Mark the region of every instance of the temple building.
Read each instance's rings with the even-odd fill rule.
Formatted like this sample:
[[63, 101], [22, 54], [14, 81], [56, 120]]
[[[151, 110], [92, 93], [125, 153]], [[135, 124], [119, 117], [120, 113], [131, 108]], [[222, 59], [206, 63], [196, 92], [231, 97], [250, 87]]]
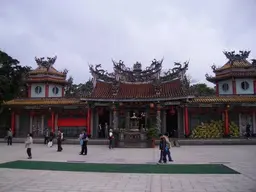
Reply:
[[14, 99], [3, 104], [12, 111], [12, 119], [11, 126], [17, 137], [23, 136], [29, 132], [33, 132], [35, 136], [41, 137], [45, 128], [49, 128], [54, 132], [60, 128], [66, 137], [76, 137], [82, 129], [86, 128], [93, 138], [106, 137], [106, 130], [111, 128], [120, 133], [120, 140], [129, 139], [134, 142], [143, 140], [148, 129], [155, 128], [162, 132], [167, 132], [174, 137], [209, 138], [216, 138], [226, 136], [238, 137], [242, 135], [245, 130], [246, 125], [250, 125], [252, 132], [256, 134], [256, 66], [255, 62], [248, 62], [249, 51], [241, 51], [238, 55], [233, 52], [224, 52], [228, 62], [221, 67], [212, 66], [215, 76], [206, 75], [206, 79], [216, 85], [216, 95], [200, 97], [191, 91], [185, 76], [188, 66], [188, 62], [182, 63], [175, 63], [173, 68], [163, 73], [162, 66], [163, 60], [153, 60], [149, 66], [142, 70], [142, 63], [136, 62], [131, 69], [125, 65], [123, 61], [113, 61], [113, 72], [109, 73], [98, 65], [90, 65], [89, 69], [93, 78], [88, 90], [75, 98], [69, 98], [65, 96], [67, 70], [60, 72], [53, 67], [56, 58], [36, 58], [38, 67], [29, 73], [27, 80], [28, 88], [28, 97]]
[[[198, 138], [221, 137], [219, 132], [223, 131], [222, 127], [224, 126], [224, 135], [235, 137], [243, 136], [246, 130], [246, 126], [249, 125], [252, 133], [255, 135], [256, 131], [256, 61], [252, 59], [252, 63], [248, 61], [248, 57], [251, 51], [241, 51], [237, 54], [234, 52], [223, 52], [227, 59], [227, 63], [220, 67], [212, 66], [214, 76], [210, 76], [206, 73], [206, 80], [215, 84], [216, 86], [216, 96], [200, 97], [196, 97], [188, 102], [189, 107], [188, 111], [189, 115], [189, 128], [191, 131], [196, 127], [200, 130], [201, 127], [201, 131], [197, 131], [194, 135]], [[219, 130], [212, 134], [213, 126], [216, 130], [219, 126]], [[201, 126], [201, 125], [208, 121], [207, 126]], [[205, 131], [208, 127], [209, 131]], [[223, 125], [221, 121], [223, 121]]]

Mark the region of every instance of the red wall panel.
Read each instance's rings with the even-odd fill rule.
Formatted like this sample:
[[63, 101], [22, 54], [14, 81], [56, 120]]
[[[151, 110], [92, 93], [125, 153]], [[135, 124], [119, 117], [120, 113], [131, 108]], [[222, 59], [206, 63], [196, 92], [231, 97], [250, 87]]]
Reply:
[[[87, 119], [85, 118], [60, 118], [59, 120], [58, 118], [57, 126], [60, 127], [83, 127], [87, 126]], [[51, 118], [50, 121], [49, 119], [47, 123], [49, 128], [50, 126], [51, 128], [51, 121], [52, 123]]]

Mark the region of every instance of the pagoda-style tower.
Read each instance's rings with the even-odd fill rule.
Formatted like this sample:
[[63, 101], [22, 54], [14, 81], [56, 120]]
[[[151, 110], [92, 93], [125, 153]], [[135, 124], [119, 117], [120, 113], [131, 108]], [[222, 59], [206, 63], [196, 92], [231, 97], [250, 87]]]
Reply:
[[47, 57], [47, 59], [43, 58], [45, 57], [39, 58], [34, 58], [37, 63], [38, 67], [34, 70], [29, 73], [27, 81], [28, 87], [28, 97], [31, 98], [35, 98], [60, 97], [64, 97], [64, 87], [68, 81], [66, 81], [67, 69], [62, 72], [57, 71], [53, 66], [57, 58], [56, 56], [53, 58]]
[[233, 52], [224, 52], [224, 54], [228, 60], [228, 62], [224, 65], [223, 66], [218, 68], [214, 65], [212, 67], [213, 71], [216, 75], [213, 77], [206, 74], [206, 79], [211, 82], [216, 84], [216, 94], [217, 96], [224, 95], [255, 95], [256, 93], [256, 63], [253, 59], [253, 62], [251, 63], [247, 60], [250, 53], [250, 51], [239, 51], [239, 54], [236, 54], [235, 51], [231, 51]]

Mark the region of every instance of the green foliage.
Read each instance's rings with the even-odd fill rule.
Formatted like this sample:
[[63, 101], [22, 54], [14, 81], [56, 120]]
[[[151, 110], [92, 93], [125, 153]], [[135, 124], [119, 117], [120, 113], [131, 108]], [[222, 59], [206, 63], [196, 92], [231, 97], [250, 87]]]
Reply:
[[7, 108], [3, 108], [1, 105], [3, 101], [7, 101], [15, 98], [22, 97], [26, 97], [27, 95], [27, 88], [25, 78], [26, 80], [27, 75], [30, 70], [30, 67], [24, 66], [19, 65], [19, 61], [18, 60], [13, 58], [4, 52], [0, 50], [0, 129], [1, 135], [3, 130], [5, 133], [5, 129], [10, 126], [10, 112]]
[[82, 97], [87, 96], [91, 94], [93, 88], [93, 84], [91, 79], [90, 78], [87, 82], [78, 84], [74, 84], [73, 81], [73, 77], [69, 77], [67, 85], [65, 89], [65, 96], [68, 97]]
[[149, 139], [153, 139], [158, 137], [159, 136], [159, 132], [158, 129], [154, 128], [156, 127], [153, 128], [154, 127], [150, 128], [147, 130], [147, 138]]
[[3, 100], [10, 100], [19, 97], [25, 96], [24, 94], [27, 92], [27, 88], [25, 83], [25, 79], [27, 75], [30, 70], [30, 67], [24, 66], [19, 65], [19, 61], [15, 59], [14, 59], [4, 52], [0, 50], [0, 102], [1, 104]]
[[193, 92], [198, 96], [208, 96], [215, 95], [216, 92], [214, 88], [209, 87], [204, 83], [198, 83], [200, 84], [195, 84], [190, 87]]

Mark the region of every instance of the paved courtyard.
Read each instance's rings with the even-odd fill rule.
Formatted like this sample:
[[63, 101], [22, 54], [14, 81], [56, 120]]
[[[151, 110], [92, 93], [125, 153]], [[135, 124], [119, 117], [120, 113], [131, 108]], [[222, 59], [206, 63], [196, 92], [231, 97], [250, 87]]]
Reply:
[[[0, 192], [24, 192], [28, 191], [35, 192], [75, 192], [75, 191], [100, 192], [182, 192], [180, 191], [199, 192], [256, 192], [256, 146], [247, 146], [183, 146], [179, 148], [172, 148], [172, 154], [175, 161], [172, 163], [187, 163], [191, 164], [198, 163], [222, 163], [241, 173], [232, 175], [183, 175], [133, 174], [107, 173], [88, 173], [28, 170], [0, 169]], [[157, 162], [159, 152], [157, 148], [153, 149], [116, 149], [109, 151], [106, 146], [89, 146], [88, 156], [78, 156], [80, 148], [78, 145], [63, 145], [64, 150], [60, 153], [56, 153], [56, 148], [48, 148], [43, 145], [34, 145], [32, 150], [33, 154], [33, 160], [44, 161], [59, 161], [63, 162], [72, 161], [82, 161], [100, 163], [152, 163]], [[23, 144], [15, 144], [11, 147], [4, 144], [0, 144], [0, 163], [11, 161], [26, 159], [25, 149]]]

